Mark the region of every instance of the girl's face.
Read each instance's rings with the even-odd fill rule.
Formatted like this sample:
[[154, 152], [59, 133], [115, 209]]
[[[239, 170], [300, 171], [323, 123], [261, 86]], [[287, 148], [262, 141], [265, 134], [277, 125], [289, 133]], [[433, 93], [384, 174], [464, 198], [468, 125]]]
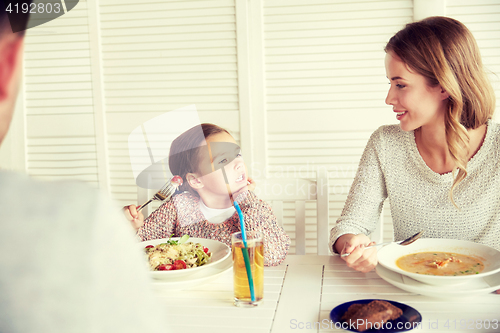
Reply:
[[410, 131], [428, 125], [437, 125], [444, 124], [444, 117], [447, 106], [447, 99], [449, 96], [440, 86], [432, 87], [428, 85], [425, 77], [409, 70], [408, 66], [397, 56], [392, 52], [387, 52], [385, 60], [386, 74], [390, 81], [390, 88], [385, 101], [387, 105], [392, 105], [397, 118], [400, 122], [401, 128], [405, 131]]
[[[231, 135], [225, 132], [214, 134], [206, 138], [207, 149], [202, 149], [200, 158], [199, 171], [197, 172], [198, 180], [202, 183], [203, 187], [197, 190], [204, 201], [210, 208], [209, 202], [214, 200], [225, 201], [229, 200], [229, 194], [228, 185], [231, 192], [234, 196], [246, 190], [248, 178], [246, 168], [241, 154], [241, 150]], [[213, 208], [220, 208], [218, 207], [210, 207]], [[225, 172], [226, 178], [224, 177]]]

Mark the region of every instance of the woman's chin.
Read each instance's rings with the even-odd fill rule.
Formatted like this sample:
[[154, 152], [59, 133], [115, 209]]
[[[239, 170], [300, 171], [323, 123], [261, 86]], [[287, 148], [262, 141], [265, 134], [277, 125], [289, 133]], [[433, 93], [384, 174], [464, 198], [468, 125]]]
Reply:
[[410, 124], [400, 123], [400, 127], [403, 131], [408, 132], [415, 130], [415, 127], [408, 125]]

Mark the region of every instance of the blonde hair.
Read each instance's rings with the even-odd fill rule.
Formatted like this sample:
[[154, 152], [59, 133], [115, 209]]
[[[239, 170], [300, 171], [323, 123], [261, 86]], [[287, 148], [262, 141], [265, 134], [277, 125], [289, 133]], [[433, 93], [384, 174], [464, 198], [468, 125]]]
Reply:
[[492, 116], [495, 108], [495, 95], [491, 84], [484, 70], [478, 46], [471, 32], [459, 21], [445, 17], [430, 17], [420, 21], [408, 24], [391, 38], [385, 47], [385, 51], [394, 53], [413, 70], [426, 78], [429, 85], [434, 86], [440, 85], [449, 95], [448, 102], [448, 107], [445, 117], [446, 137], [449, 151], [455, 163], [453, 171], [454, 181], [449, 193], [450, 199], [454, 205], [458, 208], [453, 199], [453, 189], [466, 177], [469, 148], [469, 136], [467, 130], [477, 128], [487, 122]]

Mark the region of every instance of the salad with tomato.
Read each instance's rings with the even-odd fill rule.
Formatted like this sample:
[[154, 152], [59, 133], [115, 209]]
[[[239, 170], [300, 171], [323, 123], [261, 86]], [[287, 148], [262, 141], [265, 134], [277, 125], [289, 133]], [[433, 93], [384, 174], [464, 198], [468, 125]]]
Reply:
[[204, 265], [210, 262], [212, 254], [208, 249], [199, 243], [187, 242], [189, 235], [185, 235], [178, 240], [173, 240], [169, 239], [166, 243], [162, 243], [155, 246], [149, 245], [145, 247], [145, 251], [148, 257], [151, 270], [157, 271], [185, 269], [192, 268]]

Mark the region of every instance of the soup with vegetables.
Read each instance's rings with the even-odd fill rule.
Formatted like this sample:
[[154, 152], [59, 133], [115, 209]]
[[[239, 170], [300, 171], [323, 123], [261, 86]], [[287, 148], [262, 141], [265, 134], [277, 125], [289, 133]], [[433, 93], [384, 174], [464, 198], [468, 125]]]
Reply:
[[484, 269], [484, 265], [482, 261], [475, 257], [447, 252], [422, 252], [403, 256], [396, 261], [398, 267], [408, 272], [421, 274], [443, 276], [454, 276], [478, 274]]

